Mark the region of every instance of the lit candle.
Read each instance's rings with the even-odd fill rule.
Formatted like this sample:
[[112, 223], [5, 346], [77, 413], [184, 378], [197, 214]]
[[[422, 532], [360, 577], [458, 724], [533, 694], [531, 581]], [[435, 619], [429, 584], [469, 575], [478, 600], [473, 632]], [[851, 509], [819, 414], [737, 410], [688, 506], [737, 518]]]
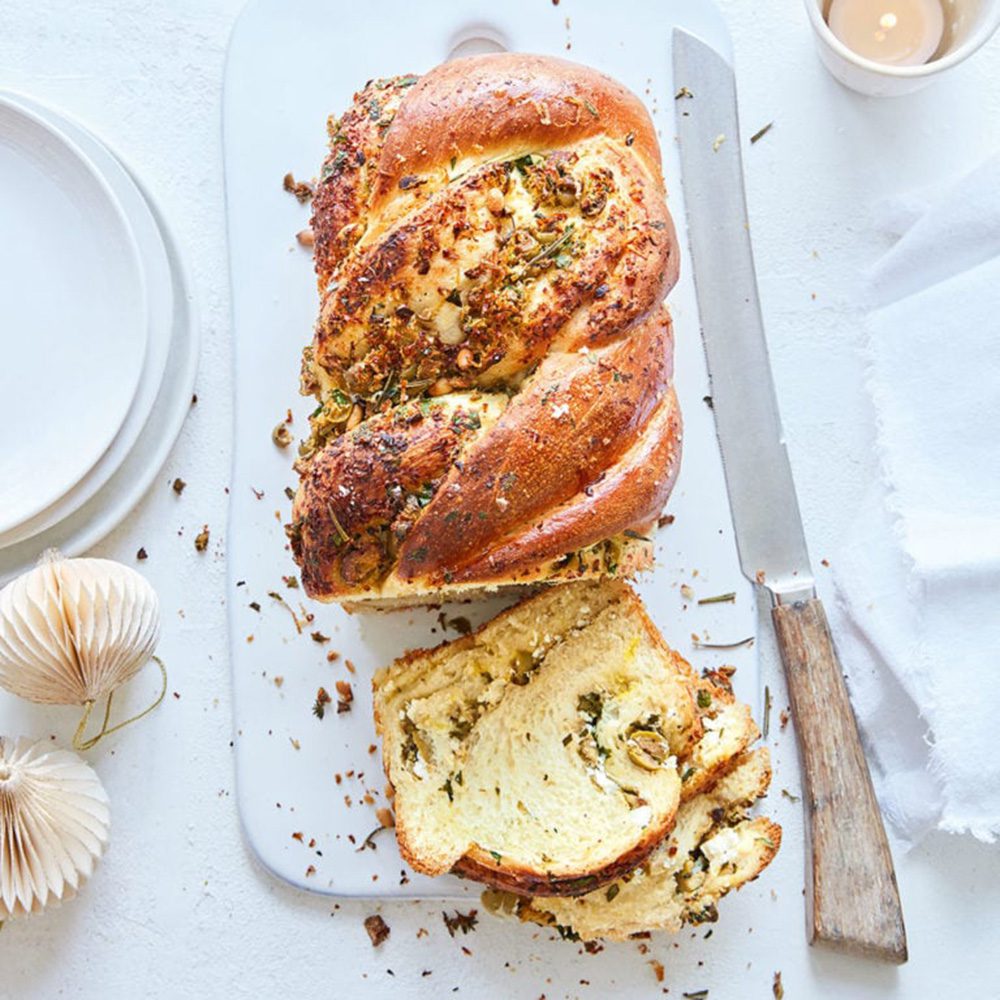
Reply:
[[944, 13], [940, 0], [832, 0], [827, 13], [827, 22], [834, 35], [856, 54], [881, 63], [900, 66], [911, 66], [926, 63], [939, 47], [944, 33]]

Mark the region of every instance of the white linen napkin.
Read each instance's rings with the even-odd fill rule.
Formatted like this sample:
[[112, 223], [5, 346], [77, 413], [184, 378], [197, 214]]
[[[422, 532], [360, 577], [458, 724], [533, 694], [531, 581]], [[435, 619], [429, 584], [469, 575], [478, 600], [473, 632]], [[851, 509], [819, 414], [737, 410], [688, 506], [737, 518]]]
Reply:
[[993, 841], [1000, 832], [1000, 159], [998, 155], [931, 201], [914, 195], [882, 207], [882, 225], [896, 228], [899, 239], [870, 272], [872, 307], [865, 324], [868, 385], [876, 409], [878, 448], [883, 478], [873, 489], [835, 563], [839, 605], [850, 621], [838, 637], [854, 705], [873, 763], [879, 800], [898, 833], [911, 845], [932, 827]]

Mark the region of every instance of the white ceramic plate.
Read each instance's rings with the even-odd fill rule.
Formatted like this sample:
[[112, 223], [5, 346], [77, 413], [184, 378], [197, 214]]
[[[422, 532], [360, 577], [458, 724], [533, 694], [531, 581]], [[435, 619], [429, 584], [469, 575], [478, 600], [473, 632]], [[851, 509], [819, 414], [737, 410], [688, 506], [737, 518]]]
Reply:
[[148, 193], [96, 137], [65, 116], [22, 95], [8, 94], [0, 98], [27, 108], [67, 134], [93, 162], [115, 194], [132, 225], [147, 279], [150, 322], [149, 348], [133, 406], [112, 445], [93, 468], [69, 493], [31, 522], [42, 524], [35, 535], [12, 543], [0, 536], [0, 584], [33, 565], [41, 551], [53, 545], [69, 556], [84, 552], [120, 523], [142, 497], [162, 467], [189, 411], [197, 366], [199, 342], [196, 312], [189, 278], [172, 234]]
[[[754, 636], [758, 622], [753, 589], [740, 572], [712, 413], [702, 398], [710, 394], [687, 247], [683, 198], [675, 145], [670, 41], [675, 23], [693, 31], [728, 56], [730, 43], [720, 14], [708, 1], [578, 0], [557, 6], [541, 0], [473, 0], [420, 6], [418, 24], [410, 0], [347, 5], [321, 0], [257, 0], [246, 8], [233, 33], [228, 59], [223, 118], [234, 320], [235, 435], [228, 545], [229, 599], [238, 801], [247, 840], [266, 867], [302, 889], [352, 896], [456, 897], [479, 889], [451, 876], [432, 880], [405, 870], [390, 832], [375, 838], [376, 850], [359, 850], [386, 801], [371, 712], [370, 674], [409, 647], [435, 644], [443, 638], [436, 610], [348, 615], [340, 608], [303, 601], [302, 592], [286, 588], [281, 575], [296, 573], [281, 525], [290, 511], [282, 489], [294, 483], [292, 447], [281, 452], [271, 441], [271, 430], [291, 405], [296, 434], [305, 434], [312, 403], [297, 396], [299, 353], [312, 331], [318, 305], [312, 261], [293, 236], [307, 224], [309, 211], [281, 189], [281, 177], [290, 170], [303, 179], [316, 174], [325, 153], [326, 116], [346, 109], [352, 94], [371, 77], [428, 70], [458, 49], [504, 48], [566, 56], [613, 74], [646, 100], [659, 134], [672, 212], [682, 248], [682, 276], [669, 298], [675, 322], [677, 386], [686, 427], [681, 474], [668, 508], [677, 521], [657, 536], [657, 569], [639, 584], [648, 609], [668, 640], [699, 669], [732, 662], [738, 696], [758, 705], [757, 649], [747, 646], [725, 651], [694, 648], [691, 634], [721, 644]], [[316, 719], [311, 710], [319, 685], [331, 690], [338, 679], [353, 684], [353, 711]], [[445, 613], [479, 622], [499, 603], [446, 606]], [[299, 617], [312, 612], [316, 619], [298, 632], [288, 611], [268, 595], [280, 592]], [[686, 587], [698, 598], [734, 591], [735, 602], [697, 606]], [[316, 629], [332, 638], [320, 646], [309, 635]], [[327, 663], [328, 649], [338, 650], [341, 659]]]
[[132, 405], [146, 355], [147, 321], [145, 279], [132, 229], [113, 192], [87, 156], [61, 130], [25, 107], [0, 100], [0, 394], [0, 532], [10, 530], [49, 506], [83, 478], [111, 444]]
[[94, 137], [69, 120], [21, 95], [0, 95], [0, 100], [26, 109], [56, 126], [76, 144], [99, 170], [127, 216], [138, 247], [146, 285], [148, 345], [145, 358], [134, 398], [122, 425], [110, 445], [90, 470], [53, 504], [8, 531], [0, 532], [0, 549], [37, 536], [68, 518], [101, 489], [116, 472], [134, 445], [147, 421], [162, 383], [174, 329], [174, 294], [170, 264], [160, 231], [145, 200], [124, 168]]

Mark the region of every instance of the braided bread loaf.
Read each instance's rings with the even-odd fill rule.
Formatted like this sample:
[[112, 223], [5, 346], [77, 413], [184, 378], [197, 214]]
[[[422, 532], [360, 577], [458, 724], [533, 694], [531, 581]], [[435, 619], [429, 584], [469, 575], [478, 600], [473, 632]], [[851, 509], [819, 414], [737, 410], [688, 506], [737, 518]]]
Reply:
[[672, 332], [664, 297], [677, 279], [678, 256], [653, 125], [641, 102], [620, 84], [592, 70], [553, 58], [504, 53], [452, 61], [426, 74], [370, 82], [342, 117], [329, 122], [330, 148], [314, 198], [315, 263], [322, 305], [313, 342], [303, 356], [303, 391], [319, 400], [297, 467], [301, 480], [288, 533], [309, 596], [348, 603], [405, 604], [519, 584], [633, 573], [652, 564], [649, 534], [671, 491], [679, 464], [681, 419], [672, 385]]

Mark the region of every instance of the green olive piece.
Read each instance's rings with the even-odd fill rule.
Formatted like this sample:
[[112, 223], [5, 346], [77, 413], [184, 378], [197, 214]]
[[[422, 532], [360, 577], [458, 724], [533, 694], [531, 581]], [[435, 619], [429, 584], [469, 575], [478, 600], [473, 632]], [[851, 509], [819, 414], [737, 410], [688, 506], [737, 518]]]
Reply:
[[643, 769], [651, 771], [659, 769], [670, 754], [669, 747], [664, 737], [656, 732], [645, 730], [637, 730], [629, 737], [628, 746], [628, 756], [632, 762]]

